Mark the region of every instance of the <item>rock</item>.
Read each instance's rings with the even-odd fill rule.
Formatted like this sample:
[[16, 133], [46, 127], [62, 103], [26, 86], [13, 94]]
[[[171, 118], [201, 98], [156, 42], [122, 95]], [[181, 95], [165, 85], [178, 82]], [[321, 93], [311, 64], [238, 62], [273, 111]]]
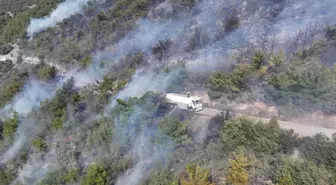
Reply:
[[2, 73], [6, 73], [12, 69], [14, 65], [12, 60], [8, 59], [7, 59], [3, 61], [0, 61], [0, 72]]
[[2, 44], [4, 45], [0, 45], [0, 55], [6, 55], [10, 53], [14, 48], [14, 47], [8, 44]]

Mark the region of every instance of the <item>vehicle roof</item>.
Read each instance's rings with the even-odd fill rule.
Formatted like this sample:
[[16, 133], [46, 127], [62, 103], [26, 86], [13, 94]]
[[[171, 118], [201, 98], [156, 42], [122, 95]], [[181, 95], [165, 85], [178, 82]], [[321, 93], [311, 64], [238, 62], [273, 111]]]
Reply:
[[169, 96], [173, 96], [181, 98], [182, 96], [182, 98], [186, 98], [194, 100], [198, 100], [202, 98], [196, 96], [192, 96], [188, 97], [187, 95], [172, 93], [167, 93], [166, 96], [169, 95]]

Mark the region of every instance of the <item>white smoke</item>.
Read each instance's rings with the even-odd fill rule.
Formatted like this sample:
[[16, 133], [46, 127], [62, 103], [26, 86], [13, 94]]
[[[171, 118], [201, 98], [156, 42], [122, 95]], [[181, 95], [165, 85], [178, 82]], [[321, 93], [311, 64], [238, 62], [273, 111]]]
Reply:
[[126, 86], [124, 89], [119, 92], [118, 93], [113, 99], [109, 107], [108, 108], [106, 113], [107, 113], [117, 105], [116, 99], [126, 99], [130, 97], [140, 97], [146, 93], [150, 91], [154, 91], [165, 92], [170, 85], [176, 80], [177, 80], [179, 76], [180, 70], [176, 70], [166, 73], [160, 72], [162, 73], [157, 73], [153, 71], [150, 71], [138, 70], [133, 76], [131, 80]]
[[[40, 82], [34, 78], [30, 78], [28, 82], [24, 87], [24, 90], [15, 97], [13, 102], [7, 105], [1, 112], [2, 115], [7, 117], [14, 111], [18, 112], [21, 117], [26, 118], [31, 112], [34, 107], [40, 107], [40, 103], [45, 100], [51, 98], [55, 96], [58, 89], [60, 89], [65, 82], [73, 76], [75, 80], [75, 87], [79, 88], [91, 83], [93, 83], [97, 80], [101, 80], [106, 72], [107, 71], [97, 69], [96, 63], [95, 62], [85, 70], [75, 69], [71, 70], [66, 73], [57, 81], [50, 84]], [[22, 119], [22, 122], [17, 130], [14, 144], [9, 148], [5, 152], [1, 157], [1, 163], [5, 163], [16, 156], [27, 141], [31, 140], [35, 135], [38, 131], [37, 126], [32, 120]]]
[[161, 150], [157, 147], [153, 146], [153, 144], [150, 140], [150, 138], [143, 133], [138, 137], [137, 136], [136, 142], [133, 147], [133, 151], [138, 162], [137, 163], [134, 167], [125, 172], [122, 176], [118, 178], [116, 185], [136, 185], [140, 183], [143, 179], [145, 179], [149, 171], [154, 169], [155, 162], [156, 163], [160, 161], [164, 161], [164, 158], [168, 155], [169, 151], [169, 150], [165, 149]]
[[25, 143], [26, 137], [24, 134], [25, 133], [21, 133], [17, 139], [16, 137], [16, 140], [12, 147], [9, 148], [1, 157], [1, 163], [6, 163], [6, 162], [11, 160], [12, 159], [18, 154], [22, 147]]
[[[240, 4], [240, 8], [244, 10], [250, 8], [246, 1], [238, 1], [229, 4], [230, 0], [209, 0], [201, 3], [198, 7], [203, 12], [193, 21], [197, 22], [189, 25], [190, 17], [181, 20], [165, 23], [152, 22], [147, 20], [141, 21], [138, 29], [132, 32], [113, 47], [113, 51], [101, 52], [99, 57], [112, 59], [121, 57], [134, 50], [146, 51], [160, 40], [168, 38], [173, 40], [177, 45], [181, 45], [182, 50], [188, 40], [189, 32], [193, 31], [193, 27], [199, 26], [206, 30], [209, 34], [211, 38], [215, 37], [217, 22], [216, 18], [221, 17], [220, 9], [231, 4], [235, 5]], [[220, 60], [213, 59], [223, 57], [221, 62], [226, 63], [228, 58], [227, 53], [236, 48], [240, 48], [250, 42], [258, 41], [259, 31], [264, 28], [264, 24], [268, 24], [261, 15], [262, 9], [264, 4], [261, 4], [260, 9], [253, 12], [244, 12], [239, 14], [241, 21], [240, 27], [234, 32], [224, 38], [208, 44], [204, 49], [200, 49], [196, 52], [198, 57], [189, 56], [191, 61], [187, 65], [188, 70], [193, 71], [203, 71], [215, 69]], [[284, 38], [292, 36], [312, 23], [325, 18], [333, 18], [335, 14], [333, 10], [336, 6], [334, 0], [314, 1], [297, 1], [293, 5], [285, 7], [274, 23], [273, 33], [277, 34], [277, 40], [280, 41]], [[125, 98], [133, 96], [140, 96], [151, 90], [158, 91], [165, 91], [178, 75], [176, 71], [168, 73], [156, 73], [152, 71], [148, 71], [138, 70], [128, 84], [112, 101], [110, 108], [112, 108], [116, 105], [115, 98]], [[50, 16], [40, 19], [33, 19], [28, 28], [28, 33], [30, 36], [49, 27], [53, 27], [58, 22], [76, 13], [81, 12], [83, 7], [90, 0], [80, 0], [72, 1], [68, 0], [62, 3], [52, 12]], [[139, 137], [134, 147], [139, 162], [130, 170], [118, 179], [118, 184], [134, 185], [142, 180], [147, 169], [152, 167], [153, 161], [159, 160], [161, 155], [150, 155], [144, 154], [147, 147], [141, 148], [149, 143], [144, 135]], [[19, 110], [23, 114], [27, 114], [32, 107], [38, 104], [41, 99], [52, 94], [42, 86], [33, 83], [25, 88], [27, 92], [23, 93], [25, 98], [14, 103], [15, 110]], [[94, 83], [96, 79], [101, 79], [105, 73], [100, 69], [91, 69], [85, 70], [72, 70], [65, 75], [64, 81], [72, 76], [75, 76], [76, 86], [81, 87], [89, 83]], [[15, 155], [24, 143], [26, 135], [20, 135], [13, 146], [3, 157], [5, 161]], [[42, 164], [38, 163], [34, 169], [38, 169]], [[182, 53], [174, 53], [174, 58]], [[25, 106], [24, 101], [28, 100], [29, 104]], [[182, 32], [186, 37], [180, 37]], [[322, 10], [330, 13], [322, 13]], [[42, 93], [36, 91], [42, 89]], [[23, 176], [33, 175], [29, 173]], [[205, 63], [209, 65], [200, 65]], [[26, 168], [28, 172], [30, 168]]]
[[56, 154], [57, 154], [56, 149], [53, 149], [50, 151], [44, 156], [46, 160], [43, 160], [43, 158], [41, 154], [37, 154], [31, 157], [28, 162], [24, 165], [22, 169], [20, 169], [17, 177], [15, 181], [12, 183], [13, 185], [18, 183], [25, 184], [36, 184], [39, 180], [43, 179], [44, 176], [54, 169], [57, 163], [57, 159]]
[[15, 134], [15, 140], [14, 144], [3, 153], [0, 158], [0, 162], [1, 164], [5, 163], [14, 158], [15, 158], [24, 146], [31, 141], [36, 134], [37, 133], [41, 131], [42, 127], [38, 125], [36, 125], [35, 121], [29, 118], [25, 118], [24, 120], [21, 120], [21, 125], [20, 123]]
[[54, 89], [55, 89], [53, 85], [50, 85], [50, 88], [48, 84], [43, 84], [36, 80], [32, 80], [27, 84], [25, 86], [25, 90], [16, 97], [16, 101], [15, 99], [13, 105], [13, 110], [19, 113], [19, 115], [24, 116], [25, 116], [30, 113], [33, 107], [38, 106], [39, 106], [40, 102], [41, 102], [48, 98], [52, 97], [55, 93]]
[[88, 2], [93, 0], [66, 0], [66, 1], [59, 4], [56, 9], [52, 11], [50, 15], [42, 18], [34, 19], [31, 20], [29, 25], [27, 29], [28, 36], [33, 36], [34, 34], [44, 30], [48, 28], [53, 27], [58, 23], [71, 16], [82, 12], [84, 7]]

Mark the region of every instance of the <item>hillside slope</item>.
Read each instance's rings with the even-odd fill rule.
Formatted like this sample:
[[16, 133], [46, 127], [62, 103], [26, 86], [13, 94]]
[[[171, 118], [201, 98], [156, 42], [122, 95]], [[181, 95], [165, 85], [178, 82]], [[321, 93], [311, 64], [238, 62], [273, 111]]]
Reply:
[[[335, 52], [336, 32], [336, 2], [332, 0], [116, 0], [64, 0], [60, 1], [42, 0], [2, 0], [0, 7], [0, 184], [47, 185], [146, 185], [228, 184], [237, 185], [336, 185], [334, 121], [336, 110], [335, 92], [336, 84]], [[191, 92], [202, 97], [205, 104], [216, 109], [205, 109], [208, 118], [180, 111], [173, 114], [162, 96], [165, 92], [182, 93]], [[233, 117], [216, 115], [220, 109], [229, 109], [242, 115]], [[276, 116], [287, 121], [277, 120]]]

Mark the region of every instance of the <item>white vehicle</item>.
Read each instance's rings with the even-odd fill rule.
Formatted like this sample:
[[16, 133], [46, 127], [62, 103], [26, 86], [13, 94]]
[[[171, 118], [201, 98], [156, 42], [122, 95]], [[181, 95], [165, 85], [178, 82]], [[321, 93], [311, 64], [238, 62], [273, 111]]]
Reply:
[[165, 99], [166, 97], [166, 101], [172, 104], [177, 105], [178, 108], [190, 111], [197, 112], [202, 110], [203, 109], [202, 105], [202, 101], [200, 97], [194, 96], [190, 96], [189, 92], [188, 95], [184, 95], [172, 93], [167, 93]]

